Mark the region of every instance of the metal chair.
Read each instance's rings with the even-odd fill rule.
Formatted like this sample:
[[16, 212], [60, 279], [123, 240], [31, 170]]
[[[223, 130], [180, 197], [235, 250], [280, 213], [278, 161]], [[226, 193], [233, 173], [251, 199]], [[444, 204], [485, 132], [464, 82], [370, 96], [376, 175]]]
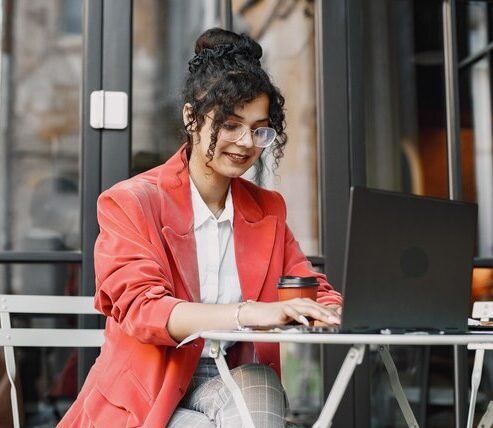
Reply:
[[[482, 371], [484, 359], [485, 350], [489, 350], [493, 349], [493, 344], [474, 344], [468, 345], [468, 349], [475, 350], [475, 356], [471, 379], [471, 387], [470, 402], [467, 423], [467, 428], [472, 428], [478, 391], [482, 375]], [[484, 301], [482, 302], [475, 302], [473, 306], [472, 317], [474, 319], [478, 319], [482, 322], [487, 322], [493, 320], [493, 302], [489, 301]], [[481, 427], [489, 427], [493, 425], [493, 401], [491, 401], [486, 412], [483, 416], [478, 426]]]
[[10, 314], [13, 313], [53, 315], [60, 314], [100, 314], [93, 308], [93, 297], [55, 296], [9, 295], [0, 295], [0, 346], [4, 347], [6, 370], [11, 387], [11, 399], [14, 428], [20, 428], [20, 420], [15, 382], [16, 376], [16, 365], [14, 355], [14, 347], [18, 346], [27, 347], [100, 347], [104, 341], [104, 330], [100, 329], [54, 328], [12, 328]]

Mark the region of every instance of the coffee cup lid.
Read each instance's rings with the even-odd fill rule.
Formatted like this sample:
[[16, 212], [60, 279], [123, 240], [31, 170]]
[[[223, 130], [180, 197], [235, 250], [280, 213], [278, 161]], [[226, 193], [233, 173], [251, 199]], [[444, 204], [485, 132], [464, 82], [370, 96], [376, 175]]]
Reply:
[[289, 288], [299, 287], [303, 287], [318, 286], [319, 284], [316, 277], [310, 277], [288, 276], [282, 276], [279, 280], [277, 287], [278, 288], [291, 287]]

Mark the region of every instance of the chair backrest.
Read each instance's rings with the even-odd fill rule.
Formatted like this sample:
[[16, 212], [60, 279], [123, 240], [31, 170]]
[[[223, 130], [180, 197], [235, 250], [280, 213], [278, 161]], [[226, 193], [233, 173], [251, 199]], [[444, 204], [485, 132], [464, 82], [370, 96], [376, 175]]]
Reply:
[[45, 315], [68, 314], [77, 314], [81, 315], [90, 314], [100, 314], [93, 308], [93, 297], [55, 296], [9, 295], [0, 295], [0, 346], [4, 346], [5, 361], [7, 374], [11, 387], [11, 398], [14, 428], [20, 428], [20, 422], [16, 389], [15, 385], [16, 369], [14, 354], [14, 347], [18, 346], [29, 347], [100, 347], [104, 341], [104, 329], [80, 329], [74, 328], [70, 329], [42, 328], [12, 328], [10, 314], [14, 313], [25, 314], [41, 314]]

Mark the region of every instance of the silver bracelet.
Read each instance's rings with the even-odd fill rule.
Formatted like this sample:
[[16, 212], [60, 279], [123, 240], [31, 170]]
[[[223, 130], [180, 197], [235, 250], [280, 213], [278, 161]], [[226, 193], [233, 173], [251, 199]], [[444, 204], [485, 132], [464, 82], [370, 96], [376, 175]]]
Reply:
[[237, 330], [241, 330], [240, 331], [245, 329], [245, 327], [241, 325], [239, 318], [241, 308], [245, 305], [249, 303], [253, 303], [253, 300], [248, 299], [248, 300], [242, 302], [237, 305], [235, 313], [235, 318]]

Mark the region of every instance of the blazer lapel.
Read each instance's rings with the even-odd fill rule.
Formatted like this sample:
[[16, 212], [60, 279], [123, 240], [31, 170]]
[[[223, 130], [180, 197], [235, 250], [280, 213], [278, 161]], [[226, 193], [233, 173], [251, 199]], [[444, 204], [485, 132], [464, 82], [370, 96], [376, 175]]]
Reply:
[[277, 217], [273, 215], [264, 216], [263, 211], [240, 179], [233, 179], [232, 184], [232, 193], [235, 207], [234, 224], [234, 232], [235, 254], [242, 295], [244, 300], [250, 299], [257, 300], [262, 289], [270, 264], [276, 235]]
[[[162, 232], [171, 252], [172, 257], [190, 300], [196, 302], [200, 302], [200, 289], [195, 238], [193, 227], [193, 210], [191, 201], [190, 180], [187, 163], [184, 150], [180, 150], [165, 165], [158, 177], [158, 186], [160, 190], [162, 211], [161, 220], [163, 225]], [[265, 215], [242, 179], [233, 179], [231, 184], [235, 212], [234, 217], [234, 228], [235, 254], [237, 267], [243, 299], [258, 300], [261, 291], [269, 268], [275, 241], [277, 224], [277, 215]]]
[[199, 280], [196, 247], [193, 225], [193, 215], [188, 168], [184, 150], [181, 150], [168, 161], [158, 177], [158, 185], [161, 197], [161, 220], [163, 225], [162, 232], [167, 243], [173, 259], [186, 291], [191, 301], [200, 303], [200, 285]]

